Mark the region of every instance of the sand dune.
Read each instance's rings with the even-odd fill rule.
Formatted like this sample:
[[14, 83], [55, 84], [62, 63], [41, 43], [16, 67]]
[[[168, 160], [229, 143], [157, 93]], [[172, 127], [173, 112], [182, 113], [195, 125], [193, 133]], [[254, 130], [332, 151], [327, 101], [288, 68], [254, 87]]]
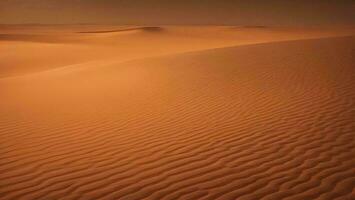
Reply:
[[[302, 31], [260, 30], [268, 33], [240, 31], [238, 36], [228, 26], [200, 29], [167, 28], [158, 33], [158, 39], [144, 33], [123, 35], [115, 32], [97, 32], [83, 44], [75, 44], [58, 46], [52, 44], [2, 41], [0, 49], [17, 47], [16, 56], [21, 57], [30, 52], [29, 45], [41, 45], [45, 50], [39, 52], [39, 57], [26, 65], [30, 69], [25, 72], [22, 64], [8, 58], [7, 62], [1, 61], [0, 92], [0, 199], [10, 200], [87, 199], [243, 199], [284, 199], [288, 200], [321, 199], [353, 199], [355, 190], [354, 89], [354, 58], [355, 36], [349, 31], [331, 32], [322, 30]], [[135, 39], [120, 47], [115, 46], [121, 37]], [[60, 59], [71, 54], [81, 57], [65, 62]], [[128, 54], [118, 51], [121, 47], [133, 52]], [[203, 31], [207, 34], [198, 38], [193, 37]], [[52, 47], [54, 57], [46, 57]], [[12, 73], [8, 72], [6, 66], [12, 66]], [[95, 54], [85, 54], [96, 48]], [[76, 51], [85, 46], [87, 51]], [[136, 46], [139, 40], [144, 47]], [[38, 63], [44, 66], [40, 68], [35, 67]]]
[[123, 32], [138, 31], [155, 32], [159, 32], [165, 30], [161, 27], [136, 27], [134, 28], [129, 28], [113, 30], [107, 30], [95, 31], [91, 31], [77, 32], [80, 33], [112, 33]]
[[241, 45], [282, 41], [327, 37], [333, 37], [351, 35], [355, 33], [355, 29], [333, 29], [325, 28], [321, 29], [287, 28], [251, 28], [215, 27], [211, 26], [203, 27], [197, 27], [193, 26], [189, 27], [170, 26], [160, 27], [119, 27], [93, 26], [65, 27], [46, 26], [42, 27], [27, 27], [27, 29], [22, 27], [5, 28], [0, 37], [0, 77], [17, 76], [70, 65], [74, 65], [86, 62], [101, 61], [105, 61], [109, 60], [121, 62], [137, 59], [197, 51]]

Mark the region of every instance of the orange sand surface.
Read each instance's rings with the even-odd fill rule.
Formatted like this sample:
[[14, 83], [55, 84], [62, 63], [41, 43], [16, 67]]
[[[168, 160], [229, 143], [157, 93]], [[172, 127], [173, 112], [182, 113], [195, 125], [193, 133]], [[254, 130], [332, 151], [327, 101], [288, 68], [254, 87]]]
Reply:
[[129, 27], [105, 26], [14, 26], [0, 25], [0, 200], [139, 200], [176, 199], [277, 200], [354, 200], [355, 195], [355, 29], [345, 28], [307, 28], [196, 26]]

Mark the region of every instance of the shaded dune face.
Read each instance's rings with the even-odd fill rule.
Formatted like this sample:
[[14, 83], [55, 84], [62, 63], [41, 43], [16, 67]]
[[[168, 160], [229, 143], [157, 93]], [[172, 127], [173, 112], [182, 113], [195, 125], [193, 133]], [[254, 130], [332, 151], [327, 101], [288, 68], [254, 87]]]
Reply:
[[[288, 32], [286, 36], [272, 31], [282, 41], [270, 41], [270, 34], [254, 43], [233, 43], [228, 39], [212, 43], [190, 52], [194, 40], [189, 40], [191, 48], [169, 49], [169, 54], [158, 53], [151, 57], [137, 57], [124, 61], [119, 59], [120, 52], [115, 52], [116, 56], [41, 70], [22, 74], [0, 77], [0, 199], [28, 200], [65, 199], [72, 200], [83, 199], [125, 199], [129, 200], [150, 199], [228, 199], [298, 200], [311, 199], [353, 199], [355, 190], [354, 173], [355, 159], [354, 120], [355, 78], [354, 58], [355, 36], [321, 34], [298, 38]], [[106, 35], [112, 33], [99, 33], [98, 41], [107, 40]], [[181, 36], [180, 30], [168, 29], [176, 35]], [[63, 51], [78, 47], [63, 45]], [[169, 36], [168, 41], [179, 41]], [[198, 34], [190, 30], [189, 35]], [[158, 41], [155, 46], [163, 47]], [[223, 32], [223, 37], [230, 37]], [[114, 34], [114, 38], [122, 36]]]

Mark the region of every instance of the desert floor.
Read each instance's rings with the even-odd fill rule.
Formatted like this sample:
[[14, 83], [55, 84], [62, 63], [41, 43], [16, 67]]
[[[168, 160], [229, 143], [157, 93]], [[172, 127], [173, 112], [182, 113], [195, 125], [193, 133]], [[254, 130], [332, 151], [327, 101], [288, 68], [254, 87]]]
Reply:
[[257, 200], [354, 200], [355, 194], [355, 28], [309, 28], [200, 26], [123, 27], [113, 26], [14, 26], [0, 25], [0, 200], [140, 200], [175, 199], [192, 200], [196, 199]]

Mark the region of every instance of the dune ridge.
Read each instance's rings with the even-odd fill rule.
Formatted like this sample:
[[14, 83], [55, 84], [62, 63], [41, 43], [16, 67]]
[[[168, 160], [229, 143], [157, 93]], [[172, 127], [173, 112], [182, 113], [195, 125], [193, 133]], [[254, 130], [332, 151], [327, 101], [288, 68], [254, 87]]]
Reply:
[[275, 42], [240, 46], [205, 49], [146, 58], [142, 57], [122, 62], [104, 63], [90, 62], [57, 70], [29, 74], [22, 76], [0, 78], [1, 99], [0, 106], [0, 199], [84, 199], [264, 199], [350, 199], [354, 198], [355, 178], [355, 151], [353, 111], [354, 106], [354, 36]]

